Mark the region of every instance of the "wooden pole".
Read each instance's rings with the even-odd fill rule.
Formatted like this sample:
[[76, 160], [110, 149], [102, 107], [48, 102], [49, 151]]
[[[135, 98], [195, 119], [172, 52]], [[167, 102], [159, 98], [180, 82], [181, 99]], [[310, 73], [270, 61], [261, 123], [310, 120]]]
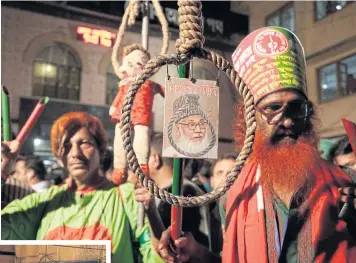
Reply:
[[148, 50], [149, 38], [148, 39], [149, 29], [149, 0], [144, 0], [143, 3], [143, 11], [142, 30], [141, 32], [142, 36], [142, 45], [144, 49]]
[[[182, 193], [184, 176], [183, 175], [184, 163], [184, 159], [182, 160], [178, 158], [174, 158], [173, 167], [173, 177], [172, 194], [177, 195], [181, 195]], [[181, 237], [182, 229], [182, 224], [183, 210], [181, 206], [177, 205], [172, 205], [171, 212], [171, 236], [173, 240], [175, 240]], [[189, 77], [190, 64], [188, 63], [184, 65], [179, 65], [178, 70], [180, 78], [185, 78]], [[176, 251], [177, 253], [180, 251]]]
[[[142, 37], [142, 45], [144, 49], [148, 50], [148, 46], [149, 40], [148, 36], [149, 30], [149, 0], [144, 0], [143, 3], [143, 12], [142, 29], [141, 33]], [[138, 216], [138, 221], [137, 225], [138, 227], [142, 227], [144, 224], [144, 219], [145, 215], [144, 211], [144, 207], [142, 203], [139, 203]]]

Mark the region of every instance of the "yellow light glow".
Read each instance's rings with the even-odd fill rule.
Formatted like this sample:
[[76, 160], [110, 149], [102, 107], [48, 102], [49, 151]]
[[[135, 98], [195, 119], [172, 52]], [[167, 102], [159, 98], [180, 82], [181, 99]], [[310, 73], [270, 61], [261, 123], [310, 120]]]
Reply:
[[45, 63], [35, 63], [34, 68], [34, 75], [38, 77], [55, 78], [57, 74], [57, 69], [53, 65]]

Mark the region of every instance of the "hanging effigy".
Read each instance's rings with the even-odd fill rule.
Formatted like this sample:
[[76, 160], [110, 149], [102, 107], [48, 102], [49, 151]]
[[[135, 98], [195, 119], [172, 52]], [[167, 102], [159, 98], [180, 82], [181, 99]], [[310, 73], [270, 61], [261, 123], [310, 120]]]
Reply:
[[[124, 141], [121, 137], [120, 118], [125, 97], [134, 80], [142, 73], [143, 68], [151, 58], [150, 54], [146, 48], [139, 44], [135, 43], [124, 47], [122, 57], [122, 66], [118, 65], [118, 53], [124, 34], [127, 24], [132, 25], [134, 23], [139, 11], [139, 1], [130, 1], [128, 7], [126, 8], [113, 50], [111, 59], [114, 70], [120, 80], [118, 84], [118, 92], [109, 110], [109, 114], [114, 122], [117, 122], [115, 129], [114, 147], [114, 168], [112, 176], [114, 184], [118, 185], [126, 181], [127, 175], [127, 164], [124, 146]], [[132, 114], [130, 124], [130, 128], [134, 131], [133, 146], [137, 154], [139, 164], [144, 174], [148, 175], [149, 171], [148, 166], [148, 161], [150, 145], [150, 127], [152, 119], [152, 107], [155, 94], [159, 94], [164, 97], [164, 89], [158, 84], [147, 79], [143, 84], [141, 89], [137, 93], [137, 98], [135, 102], [132, 106]], [[152, 1], [157, 13], [160, 22], [162, 26], [163, 38], [163, 46], [160, 54], [165, 54], [168, 49], [169, 40], [168, 33], [168, 25], [158, 0]], [[146, 35], [147, 31], [142, 33]]]

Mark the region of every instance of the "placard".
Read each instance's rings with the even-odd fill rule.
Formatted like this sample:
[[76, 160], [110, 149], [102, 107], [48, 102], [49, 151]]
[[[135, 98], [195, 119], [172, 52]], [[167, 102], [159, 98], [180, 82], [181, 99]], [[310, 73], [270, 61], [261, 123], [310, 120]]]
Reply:
[[210, 159], [216, 159], [218, 150], [219, 105], [219, 89], [215, 81], [201, 80], [191, 81], [193, 80], [182, 78], [175, 78], [171, 77], [166, 79], [164, 115], [164, 126], [163, 130], [164, 136], [162, 157], [179, 158]]

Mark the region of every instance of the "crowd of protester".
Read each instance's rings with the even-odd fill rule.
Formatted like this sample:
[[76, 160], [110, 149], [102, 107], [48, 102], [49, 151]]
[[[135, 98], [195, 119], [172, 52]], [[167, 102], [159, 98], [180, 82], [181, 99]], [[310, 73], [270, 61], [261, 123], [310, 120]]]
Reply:
[[[77, 239], [89, 238], [94, 239], [111, 239], [113, 243], [113, 258], [117, 260], [134, 256], [133, 262], [161, 262], [156, 252], [159, 240], [153, 233], [146, 219], [143, 227], [137, 227], [137, 218], [138, 201], [143, 201], [142, 193], [151, 195], [141, 188], [135, 175], [130, 171], [127, 182], [117, 188], [111, 181], [111, 175], [113, 168], [113, 153], [107, 148], [105, 132], [100, 120], [86, 113], [70, 113], [62, 116], [53, 125], [51, 133], [53, 155], [57, 158], [62, 170], [66, 172], [67, 177], [63, 179], [63, 173], [58, 177], [55, 168], [53, 176], [48, 175], [42, 160], [38, 157], [21, 155], [15, 140], [2, 143], [2, 173], [11, 175], [6, 179], [2, 178], [2, 238], [7, 239]], [[216, 254], [221, 254], [225, 227], [225, 206], [226, 196], [219, 200], [203, 206], [183, 209], [183, 217], [182, 230], [191, 234], [197, 242]], [[199, 159], [186, 159], [182, 195], [187, 196], [198, 196], [224, 185], [226, 177], [233, 167], [238, 154], [232, 152], [223, 154], [216, 162]], [[173, 159], [162, 157], [162, 148], [163, 138], [162, 134], [155, 134], [151, 139], [151, 147], [149, 161], [150, 178], [162, 189], [172, 192], [173, 172]], [[329, 141], [327, 155], [321, 148], [320, 152], [329, 161], [339, 165], [354, 181], [356, 176], [356, 158], [346, 137], [334, 142]], [[155, 197], [154, 204], [165, 229], [171, 225], [171, 206]], [[103, 230], [85, 228], [86, 224], [92, 220], [103, 225]], [[88, 215], [81, 214], [82, 207], [97, 197], [92, 210], [87, 209]], [[80, 200], [89, 192], [94, 194], [87, 200]], [[74, 226], [82, 230], [75, 232], [67, 230]], [[117, 217], [120, 209], [124, 209], [124, 216]], [[110, 203], [110, 209], [103, 209]], [[132, 242], [124, 242], [127, 238]], [[20, 195], [18, 188], [23, 190]]]
[[[253, 98], [253, 104], [246, 107], [255, 111], [254, 122], [244, 120], [252, 115], [245, 111], [245, 105], [238, 103], [232, 131], [236, 149], [241, 149], [248, 144], [252, 150], [236, 179], [227, 193], [215, 201], [200, 206], [183, 208], [182, 235], [173, 241], [171, 237], [172, 206], [156, 197], [139, 183], [133, 171], [120, 170], [121, 179], [116, 181], [114, 159], [118, 157], [125, 161], [124, 155], [112, 154], [108, 147], [106, 131], [99, 119], [85, 112], [70, 112], [58, 117], [51, 127], [51, 150], [59, 165], [47, 171], [41, 158], [21, 154], [19, 140], [3, 141], [1, 149], [1, 239], [9, 240], [111, 240], [112, 262], [138, 263], [183, 262], [202, 262], [206, 263], [229, 262], [353, 262], [356, 257], [356, 192], [355, 188], [356, 172], [356, 157], [347, 136], [337, 140], [320, 139], [316, 129], [318, 118], [313, 102], [307, 96], [304, 52], [300, 42], [292, 32], [280, 27], [270, 27], [254, 31], [242, 41], [232, 57], [235, 70], [248, 85]], [[228, 174], [235, 166], [238, 152], [226, 152], [216, 161], [200, 159], [184, 159], [182, 187], [181, 196], [200, 196], [205, 193], [218, 190], [225, 185]], [[162, 157], [163, 134], [153, 134], [150, 140], [148, 163], [140, 167], [159, 188], [171, 192], [173, 187], [173, 159]], [[192, 96], [182, 96], [180, 103], [190, 107], [179, 109], [183, 118], [202, 115]], [[207, 125], [194, 120], [188, 129], [191, 139], [196, 132], [202, 138], [201, 131]], [[244, 143], [252, 137], [246, 136], [255, 124], [254, 144]], [[134, 128], [136, 134], [146, 147], [149, 136], [141, 137]], [[263, 73], [264, 67], [273, 69]], [[251, 62], [257, 62], [246, 71]], [[145, 135], [150, 131], [145, 126]], [[190, 124], [178, 123], [183, 127]]]

